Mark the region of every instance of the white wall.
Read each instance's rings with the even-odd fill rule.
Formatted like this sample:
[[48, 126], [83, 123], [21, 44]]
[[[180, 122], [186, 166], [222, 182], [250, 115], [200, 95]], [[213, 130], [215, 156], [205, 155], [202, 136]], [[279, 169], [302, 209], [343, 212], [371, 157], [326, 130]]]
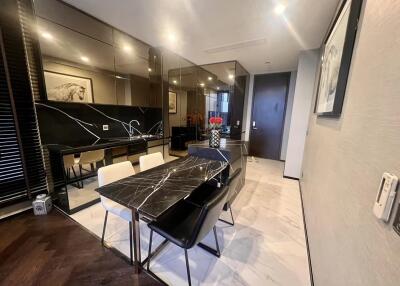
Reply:
[[311, 50], [302, 52], [299, 57], [299, 62], [297, 72], [296, 84], [293, 103], [288, 143], [285, 164], [284, 175], [290, 177], [297, 178], [301, 178], [301, 169], [309, 119], [309, 117], [312, 105], [314, 86], [319, 57], [319, 50]]
[[249, 140], [250, 133], [251, 117], [252, 106], [253, 96], [254, 78], [254, 74], [251, 74], [249, 80], [249, 86], [247, 96], [247, 98], [245, 98], [245, 104], [246, 112], [244, 112], [245, 118], [244, 123], [246, 133], [245, 131], [245, 133], [244, 140], [248, 142]]
[[[388, 171], [400, 176], [400, 8], [400, 0], [369, 0], [364, 2], [364, 15], [359, 25], [358, 38], [354, 51], [342, 114], [339, 119], [323, 118], [311, 115], [303, 167], [304, 178], [300, 180], [302, 189], [315, 286], [335, 286], [340, 285], [363, 286], [400, 286], [400, 236], [396, 234], [392, 227], [394, 215], [388, 224], [377, 220], [372, 213], [372, 209], [382, 173]], [[394, 211], [395, 214], [400, 197], [398, 193]]]
[[291, 72], [289, 88], [287, 99], [285, 117], [283, 135], [282, 142], [280, 159], [285, 161], [286, 157], [287, 150], [289, 135], [290, 125], [292, 113], [292, 109], [293, 105], [295, 88], [296, 83], [297, 71], [293, 71]]

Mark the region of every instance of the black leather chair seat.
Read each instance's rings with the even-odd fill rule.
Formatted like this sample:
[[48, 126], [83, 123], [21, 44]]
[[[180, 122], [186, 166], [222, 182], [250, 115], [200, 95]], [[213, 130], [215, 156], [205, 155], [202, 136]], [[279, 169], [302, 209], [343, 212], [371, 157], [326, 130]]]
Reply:
[[201, 207], [197, 206], [190, 202], [184, 200], [171, 209], [161, 216], [158, 220], [153, 222], [148, 225], [151, 229], [158, 233], [180, 247], [186, 249], [191, 247], [190, 243], [190, 239], [195, 231], [196, 226], [197, 222], [200, 218], [202, 209]]

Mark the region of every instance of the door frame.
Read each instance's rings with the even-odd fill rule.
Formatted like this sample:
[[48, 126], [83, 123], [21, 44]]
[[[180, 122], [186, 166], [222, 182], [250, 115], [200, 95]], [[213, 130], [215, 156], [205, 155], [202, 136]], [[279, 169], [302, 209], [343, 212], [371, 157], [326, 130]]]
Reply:
[[285, 72], [268, 73], [258, 74], [254, 74], [253, 76], [253, 80], [252, 101], [252, 106], [250, 115], [249, 138], [248, 151], [249, 149], [249, 156], [253, 156], [251, 153], [251, 136], [253, 131], [252, 127], [253, 117], [255, 92], [255, 80], [257, 76], [259, 77], [261, 76], [277, 74], [286, 74], [290, 75], [288, 77], [287, 88], [285, 96], [285, 103], [283, 115], [283, 122], [281, 136], [280, 140], [280, 144], [279, 151], [280, 149], [279, 157], [279, 161], [285, 162], [285, 160], [282, 160], [280, 156], [282, 152], [282, 145], [284, 133], [284, 129], [286, 120], [286, 116], [288, 97], [290, 87], [290, 83], [292, 71], [289, 71]]

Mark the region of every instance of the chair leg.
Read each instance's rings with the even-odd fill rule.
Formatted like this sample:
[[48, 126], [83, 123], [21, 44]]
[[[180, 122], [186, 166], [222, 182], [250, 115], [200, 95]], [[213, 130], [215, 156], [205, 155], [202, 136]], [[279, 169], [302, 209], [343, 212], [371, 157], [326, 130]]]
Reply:
[[[77, 177], [77, 175], [75, 171], [74, 167], [71, 167], [72, 171], [74, 175], [75, 180]], [[78, 188], [80, 189], [84, 187], [81, 187], [81, 185], [79, 181], [76, 183]], [[70, 173], [69, 171], [69, 175], [70, 177]]]
[[232, 221], [233, 222], [230, 222], [220, 218], [219, 220], [218, 218], [218, 220], [223, 222], [229, 225], [234, 226], [235, 223], [234, 220], [231, 206], [229, 206], [230, 213]]
[[83, 183], [82, 172], [82, 165], [79, 165], [79, 171], [80, 175], [81, 187], [83, 188], [84, 187]]
[[150, 263], [151, 255], [152, 239], [153, 235], [153, 231], [151, 228], [150, 233], [150, 238], [149, 242], [148, 255], [147, 267], [147, 271], [149, 271]]
[[232, 211], [232, 207], [230, 205], [229, 207], [232, 220], [232, 225], [236, 224], [235, 223]]
[[213, 230], [215, 239], [217, 252], [217, 255], [219, 258], [220, 254], [220, 250], [217, 236], [216, 227], [215, 225], [213, 228]]
[[191, 278], [190, 274], [189, 263], [187, 249], [184, 249], [185, 253], [186, 266], [187, 272], [188, 281], [188, 285], [191, 286]]
[[104, 240], [106, 227], [108, 215], [108, 211], [106, 211], [105, 216], [104, 222], [102, 235], [102, 239], [101, 240], [103, 246], [104, 244]]
[[132, 245], [133, 241], [132, 236], [132, 222], [129, 222], [129, 227], [130, 243], [130, 264], [133, 265], [133, 256]]

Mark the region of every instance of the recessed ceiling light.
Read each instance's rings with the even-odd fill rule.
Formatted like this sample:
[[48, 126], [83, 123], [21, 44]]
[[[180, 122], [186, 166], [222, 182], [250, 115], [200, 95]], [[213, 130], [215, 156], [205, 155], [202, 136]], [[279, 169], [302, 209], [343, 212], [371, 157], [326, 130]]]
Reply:
[[53, 37], [50, 33], [46, 32], [42, 32], [41, 35], [42, 37], [48, 40], [52, 40], [53, 38]]
[[176, 84], [177, 84], [177, 80], [173, 80], [173, 83]]
[[82, 61], [87, 62], [89, 62], [89, 58], [85, 56], [82, 56], [80, 57]]
[[124, 45], [123, 48], [124, 51], [128, 53], [130, 53], [132, 51], [132, 47], [128, 45]]
[[221, 89], [219, 88], [221, 87], [217, 86], [217, 90]]
[[210, 77], [208, 77], [208, 80], [211, 81], [213, 79], [210, 75]]
[[234, 77], [234, 75], [233, 74], [229, 74], [229, 79], [233, 79]]
[[203, 87], [206, 85], [204, 83], [200, 83], [200, 86]]
[[274, 12], [279, 15], [283, 13], [285, 11], [286, 7], [285, 5], [281, 4], [277, 4], [274, 9]]
[[150, 68], [148, 68], [148, 71], [151, 72], [153, 70]]

